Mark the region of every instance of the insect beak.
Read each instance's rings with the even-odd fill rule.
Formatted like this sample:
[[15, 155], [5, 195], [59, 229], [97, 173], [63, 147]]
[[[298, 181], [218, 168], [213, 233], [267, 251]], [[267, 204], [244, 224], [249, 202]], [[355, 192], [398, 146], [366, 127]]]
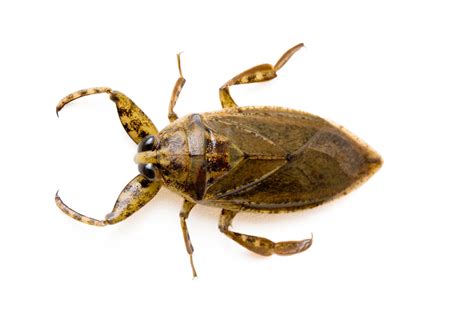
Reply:
[[135, 155], [134, 159], [135, 163], [140, 164], [150, 164], [148, 163], [156, 164], [158, 160], [157, 159], [157, 151], [143, 151], [145, 152], [140, 152]]

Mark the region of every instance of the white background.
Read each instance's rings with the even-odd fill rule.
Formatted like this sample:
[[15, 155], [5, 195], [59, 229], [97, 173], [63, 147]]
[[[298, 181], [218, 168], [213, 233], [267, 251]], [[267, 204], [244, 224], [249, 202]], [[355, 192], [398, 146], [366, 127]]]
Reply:
[[[0, 3], [1, 208], [0, 227], [0, 314], [356, 314], [474, 314], [474, 236], [473, 177], [474, 25], [472, 1], [255, 1], [200, 1], [151, 2], [99, 1], [13, 1]], [[286, 49], [300, 42], [306, 44], [279, 73], [278, 79], [268, 83], [231, 88], [235, 99], [241, 105], [278, 105], [308, 111], [343, 125], [376, 149], [386, 159], [383, 168], [360, 189], [341, 199], [317, 209], [290, 215], [238, 215], [233, 229], [278, 240], [306, 238], [314, 232], [314, 245], [307, 252], [291, 257], [256, 257], [217, 231], [219, 209], [197, 206], [190, 216], [189, 227], [195, 250], [195, 264], [200, 278], [193, 280], [179, 225], [180, 198], [164, 189], [141, 211], [119, 225], [101, 228], [83, 225], [63, 215], [52, 201], [57, 188], [66, 202], [82, 213], [100, 218], [110, 211], [120, 190], [137, 172], [133, 159], [136, 148], [121, 128], [113, 103], [104, 95], [81, 99], [63, 110], [57, 120], [54, 107], [60, 98], [78, 89], [105, 85], [125, 92], [151, 117], [160, 130], [167, 124], [167, 108], [171, 91], [178, 74], [175, 54], [183, 50], [183, 71], [187, 81], [175, 111], [180, 115], [219, 109], [218, 87], [237, 73], [259, 63], [274, 63]]]

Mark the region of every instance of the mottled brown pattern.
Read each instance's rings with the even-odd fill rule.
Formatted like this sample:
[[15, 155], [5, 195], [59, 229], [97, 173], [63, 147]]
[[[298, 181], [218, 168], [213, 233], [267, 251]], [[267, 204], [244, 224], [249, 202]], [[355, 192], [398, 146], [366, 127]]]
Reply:
[[107, 215], [105, 221], [109, 224], [115, 224], [127, 218], [134, 213], [139, 210], [155, 196], [161, 187], [162, 185], [161, 181], [150, 181], [141, 175], [138, 175], [129, 182], [120, 194], [115, 204], [113, 211]]
[[244, 154], [233, 144], [231, 140], [224, 136], [216, 134], [211, 130], [207, 128], [206, 139], [206, 151], [205, 156], [207, 169], [206, 170], [207, 179], [206, 180], [206, 185], [207, 189], [214, 183], [220, 179], [220, 177], [225, 176], [229, 171], [233, 170], [240, 161], [244, 158]]
[[115, 102], [116, 104], [120, 120], [123, 126], [127, 133], [134, 142], [138, 144], [145, 136], [150, 135], [154, 135], [158, 134], [158, 130], [156, 128], [153, 123], [139, 107], [130, 99], [122, 93], [117, 91], [112, 91], [110, 95], [111, 100]]
[[193, 262], [193, 249], [187, 225], [188, 216], [195, 205], [200, 204], [223, 208], [218, 224], [220, 231], [242, 246], [260, 255], [292, 255], [308, 249], [312, 243], [312, 238], [298, 241], [274, 242], [263, 237], [244, 234], [229, 230], [233, 218], [241, 211], [268, 213], [284, 213], [314, 207], [347, 193], [365, 181], [381, 167], [382, 159], [374, 150], [341, 127], [309, 113], [277, 107], [238, 107], [230, 95], [229, 87], [233, 85], [267, 81], [276, 77], [278, 71], [304, 44], [299, 44], [288, 50], [274, 65], [264, 64], [253, 67], [236, 76], [221, 87], [219, 91], [223, 110], [215, 112], [189, 115], [179, 119], [173, 110], [185, 81], [181, 69], [180, 55], [178, 54], [178, 68], [180, 76], [176, 82], [168, 108], [168, 116], [171, 123], [159, 133], [149, 118], [126, 96], [120, 92], [104, 87], [81, 90], [68, 95], [60, 101], [56, 108], [58, 113], [67, 103], [84, 96], [100, 93], [108, 93], [117, 106], [118, 115], [127, 134], [139, 145], [135, 160], [141, 173], [128, 183], [118, 197], [113, 209], [103, 221], [85, 216], [68, 207], [57, 194], [55, 200], [58, 207], [66, 214], [76, 220], [90, 225], [101, 226], [117, 223], [127, 218], [140, 209], [156, 195], [163, 185], [185, 198], [180, 214], [181, 227], [194, 278], [197, 274]]
[[153, 198], [162, 186], [161, 181], [157, 181], [151, 182], [146, 179], [142, 175], [138, 175], [127, 184], [119, 196], [112, 211], [106, 215], [104, 220], [99, 220], [88, 217], [75, 211], [66, 205], [60, 198], [58, 193], [56, 194], [55, 201], [58, 207], [66, 214], [76, 220], [90, 225], [103, 226], [117, 223], [127, 218], [140, 209]]
[[59, 111], [66, 105], [72, 101], [84, 96], [102, 93], [107, 93], [110, 95], [110, 99], [116, 104], [118, 114], [121, 122], [126, 132], [134, 142], [138, 144], [145, 136], [150, 135], [158, 134], [158, 131], [151, 120], [146, 115], [134, 102], [125, 95], [118, 91], [114, 91], [110, 88], [106, 87], [98, 87], [96, 88], [84, 89], [70, 94], [62, 99], [61, 100], [56, 107], [56, 112], [59, 118]]
[[180, 120], [179, 120], [174, 124], [170, 125], [160, 132], [160, 147], [158, 150], [158, 161], [157, 166], [164, 181], [167, 186], [175, 189], [176, 190], [181, 190], [185, 189], [190, 165], [190, 157], [187, 144], [186, 134], [183, 127], [179, 124]]

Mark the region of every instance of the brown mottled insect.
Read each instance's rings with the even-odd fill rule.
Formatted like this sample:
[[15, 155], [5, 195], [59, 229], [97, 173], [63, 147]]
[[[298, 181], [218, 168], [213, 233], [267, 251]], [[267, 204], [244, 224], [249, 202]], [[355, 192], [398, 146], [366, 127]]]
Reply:
[[191, 209], [197, 204], [223, 208], [219, 221], [220, 231], [244, 247], [260, 255], [290, 255], [304, 251], [312, 245], [312, 239], [296, 241], [275, 242], [262, 237], [243, 234], [228, 230], [233, 218], [240, 212], [280, 213], [312, 208], [347, 193], [365, 181], [381, 167], [382, 159], [375, 151], [343, 129], [319, 117], [304, 112], [277, 107], [238, 107], [228, 92], [230, 86], [271, 80], [277, 76], [277, 72], [303, 44], [299, 44], [287, 51], [274, 65], [264, 64], [253, 67], [232, 78], [219, 89], [223, 111], [189, 115], [179, 119], [173, 110], [185, 80], [182, 74], [179, 53], [178, 58], [179, 77], [172, 93], [168, 116], [171, 123], [159, 132], [149, 118], [126, 96], [120, 92], [103, 87], [80, 90], [67, 96], [60, 101], [56, 109], [57, 113], [68, 103], [83, 96], [107, 92], [116, 105], [121, 122], [128, 135], [139, 145], [135, 159], [140, 174], [130, 181], [120, 194], [112, 211], [102, 221], [82, 215], [65, 205], [57, 193], [55, 199], [57, 206], [67, 215], [81, 222], [97, 226], [104, 226], [120, 222], [136, 212], [154, 197], [163, 185], [182, 196], [184, 201], [180, 214], [181, 226], [187, 251], [190, 257], [193, 276], [197, 276], [192, 259], [193, 250], [186, 223]]

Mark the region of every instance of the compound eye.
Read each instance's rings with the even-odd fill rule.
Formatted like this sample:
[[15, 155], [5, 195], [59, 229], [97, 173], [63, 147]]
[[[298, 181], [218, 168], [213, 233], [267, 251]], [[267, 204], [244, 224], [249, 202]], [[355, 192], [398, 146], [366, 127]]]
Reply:
[[151, 150], [154, 148], [155, 140], [155, 136], [151, 135], [147, 135], [149, 136], [144, 137], [138, 146], [138, 152], [150, 151]]
[[140, 174], [147, 178], [149, 180], [155, 180], [157, 176], [157, 172], [155, 167], [154, 167], [152, 163], [147, 163], [149, 164], [139, 164], [138, 167]]

